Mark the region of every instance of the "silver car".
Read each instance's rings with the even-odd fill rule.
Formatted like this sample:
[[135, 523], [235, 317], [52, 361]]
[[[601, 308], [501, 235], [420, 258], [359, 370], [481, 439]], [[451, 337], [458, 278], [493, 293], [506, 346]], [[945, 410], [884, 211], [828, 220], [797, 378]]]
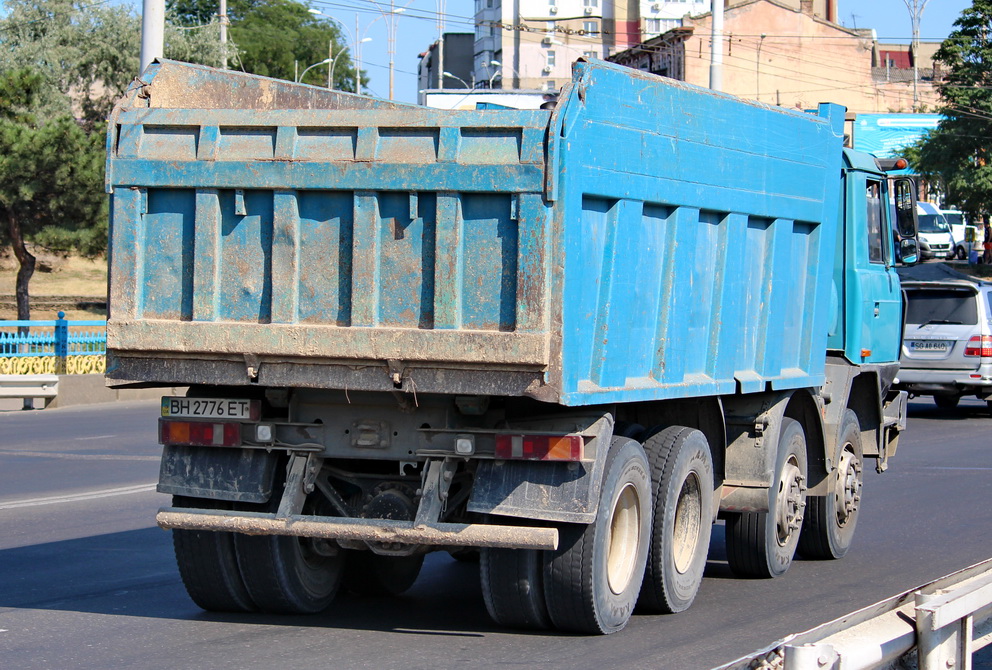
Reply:
[[992, 410], [992, 367], [992, 283], [963, 278], [926, 281], [903, 280], [902, 284], [907, 300], [904, 336], [896, 388], [908, 391], [912, 396], [931, 395], [940, 408], [954, 408], [963, 395], [972, 395], [987, 402]]

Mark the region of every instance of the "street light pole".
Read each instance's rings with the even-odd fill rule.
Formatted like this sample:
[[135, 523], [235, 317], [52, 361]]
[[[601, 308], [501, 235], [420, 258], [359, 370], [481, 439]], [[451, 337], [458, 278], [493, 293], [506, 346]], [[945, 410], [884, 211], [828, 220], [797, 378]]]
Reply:
[[[389, 58], [388, 69], [389, 67], [389, 99], [394, 100], [394, 63], [396, 32], [398, 15], [406, 10], [406, 5], [399, 8], [395, 8], [395, 0], [390, 0], [389, 10], [388, 14], [385, 10], [376, 0], [370, 0], [377, 8], [387, 24], [387, 50]], [[407, 5], [411, 4], [413, 0], [410, 0]]]
[[165, 13], [164, 0], [143, 0], [140, 64], [139, 74], [144, 71], [154, 59], [162, 57], [164, 44], [164, 19]]
[[313, 68], [321, 65], [330, 63], [331, 59], [329, 58], [313, 64], [305, 68], [299, 75], [295, 82], [299, 83], [303, 81], [302, 80], [305, 76], [308, 71]]
[[910, 14], [912, 25], [912, 52], [914, 76], [913, 81], [913, 111], [916, 112], [918, 105], [918, 65], [919, 43], [919, 32], [920, 22], [924, 9], [930, 0], [903, 0]]
[[710, 76], [710, 88], [717, 91], [721, 91], [723, 87], [723, 51], [722, 47], [724, 23], [724, 0], [713, 0], [711, 14], [711, 53]]
[[464, 80], [450, 72], [444, 71], [441, 76], [454, 79], [458, 81], [463, 84], [466, 89], [470, 89], [473, 88], [467, 84]]
[[227, 28], [228, 24], [227, 7], [227, 0], [219, 0], [219, 8], [220, 38], [222, 57], [222, 69], [228, 69], [227, 46]]

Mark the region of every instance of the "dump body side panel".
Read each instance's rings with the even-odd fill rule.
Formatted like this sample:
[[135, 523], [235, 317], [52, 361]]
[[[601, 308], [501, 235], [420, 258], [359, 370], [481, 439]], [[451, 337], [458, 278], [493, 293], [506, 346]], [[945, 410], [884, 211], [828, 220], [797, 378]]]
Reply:
[[598, 62], [579, 63], [564, 105], [556, 112], [549, 195], [558, 199], [555, 210], [556, 250], [565, 258], [563, 272], [555, 276], [554, 295], [561, 295], [561, 396], [567, 405], [711, 395], [816, 386], [822, 383], [836, 226], [839, 222], [842, 107], [823, 106], [820, 118], [765, 106]]

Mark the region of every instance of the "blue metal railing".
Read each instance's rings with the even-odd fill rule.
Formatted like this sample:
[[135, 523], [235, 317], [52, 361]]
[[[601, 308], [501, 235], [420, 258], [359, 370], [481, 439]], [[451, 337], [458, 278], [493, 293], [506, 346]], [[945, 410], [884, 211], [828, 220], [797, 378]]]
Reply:
[[0, 321], [0, 357], [55, 356], [61, 358], [72, 355], [104, 355], [106, 351], [106, 320], [89, 320], [69, 321], [64, 319], [64, 312], [58, 312], [58, 320], [22, 320]]

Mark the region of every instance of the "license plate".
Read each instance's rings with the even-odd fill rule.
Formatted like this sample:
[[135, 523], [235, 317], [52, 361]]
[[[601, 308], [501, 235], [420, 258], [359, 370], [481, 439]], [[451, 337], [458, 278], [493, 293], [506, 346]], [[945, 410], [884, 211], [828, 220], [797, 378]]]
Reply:
[[226, 399], [171, 397], [162, 397], [161, 413], [163, 417], [176, 418], [232, 419], [239, 420], [258, 420], [260, 413], [260, 401], [244, 399]]
[[909, 346], [913, 351], [930, 352], [944, 352], [948, 351], [950, 342], [946, 341], [926, 340], [919, 340], [915, 341], [910, 341]]

